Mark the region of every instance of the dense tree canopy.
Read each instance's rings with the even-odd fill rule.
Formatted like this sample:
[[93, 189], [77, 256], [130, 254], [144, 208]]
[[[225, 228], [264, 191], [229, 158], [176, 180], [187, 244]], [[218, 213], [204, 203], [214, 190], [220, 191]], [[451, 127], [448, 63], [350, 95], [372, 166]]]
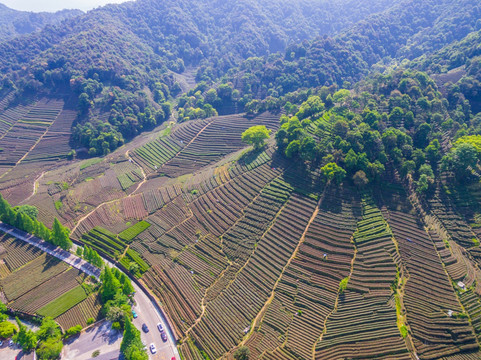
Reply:
[[264, 142], [270, 138], [270, 131], [263, 125], [256, 125], [258, 126], [253, 126], [246, 130], [242, 135], [242, 141], [248, 144], [253, 146], [256, 150], [261, 148], [264, 144]]

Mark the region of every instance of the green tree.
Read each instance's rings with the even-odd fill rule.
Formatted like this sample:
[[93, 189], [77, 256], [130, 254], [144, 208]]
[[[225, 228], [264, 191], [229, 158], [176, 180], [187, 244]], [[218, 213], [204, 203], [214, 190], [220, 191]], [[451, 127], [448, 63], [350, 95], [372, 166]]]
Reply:
[[42, 321], [41, 325], [39, 329], [36, 334], [38, 339], [42, 341], [44, 341], [50, 338], [60, 338], [61, 336], [61, 330], [59, 326], [52, 317], [45, 317]]
[[234, 353], [234, 359], [239, 360], [248, 360], [250, 355], [250, 351], [248, 347], [246, 346], [240, 346]]
[[391, 123], [391, 126], [397, 127], [401, 122], [403, 118], [404, 114], [403, 110], [399, 107], [395, 107], [391, 112], [389, 116], [389, 119]]
[[299, 154], [300, 146], [300, 141], [298, 140], [294, 140], [290, 142], [285, 151], [285, 155], [289, 158], [292, 158]]
[[416, 191], [421, 194], [425, 193], [428, 191], [429, 187], [429, 178], [424, 174], [422, 175], [421, 175], [419, 179], [416, 183]]
[[120, 347], [120, 351], [125, 355], [126, 360], [148, 360], [148, 355], [143, 349], [143, 345], [141, 341], [140, 335], [140, 331], [134, 326], [128, 317], [125, 322], [124, 329], [123, 339]]
[[404, 177], [408, 175], [409, 174], [413, 174], [416, 169], [416, 163], [412, 160], [406, 160], [408, 161], [404, 161], [401, 167], [401, 175]]
[[307, 136], [302, 139], [300, 146], [299, 152], [300, 152], [301, 159], [305, 161], [313, 161], [316, 156], [316, 144], [312, 136]]
[[78, 334], [82, 331], [82, 326], [80, 325], [76, 325], [67, 329], [64, 335], [65, 338], [69, 338]]
[[119, 280], [122, 285], [122, 290], [124, 295], [129, 295], [133, 293], [134, 291], [134, 287], [133, 287], [130, 279], [123, 273], [121, 273], [120, 278]]
[[17, 213], [21, 213], [27, 215], [32, 219], [36, 219], [38, 215], [39, 210], [35, 206], [27, 205], [23, 205], [19, 206], [14, 208], [14, 209]]
[[55, 218], [54, 221], [52, 228], [52, 238], [51, 242], [55, 245], [60, 247], [65, 250], [69, 250], [72, 246], [73, 244], [69, 237], [70, 233], [69, 229], [63, 226], [57, 218]]
[[4, 322], [0, 322], [0, 338], [5, 339], [9, 338], [17, 332], [18, 330], [17, 326], [14, 324], [8, 321], [2, 321]]
[[83, 255], [83, 251], [82, 247], [78, 246], [76, 249], [76, 254], [77, 256], [82, 257]]
[[17, 317], [16, 320], [19, 330], [12, 338], [14, 342], [18, 343], [23, 350], [27, 353], [36, 348], [37, 344], [37, 338], [35, 333], [31, 330], [27, 329], [27, 327], [21, 323]]
[[101, 290], [101, 297], [103, 304], [110, 300], [114, 300], [117, 291], [121, 289], [120, 283], [118, 279], [114, 275], [109, 267], [105, 267], [103, 273], [102, 279], [103, 283]]
[[361, 188], [365, 187], [369, 182], [369, 180], [366, 175], [364, 171], [360, 170], [354, 174], [353, 179], [354, 184], [358, 187]]
[[353, 173], [357, 170], [358, 155], [356, 153], [353, 149], [350, 149], [346, 155], [344, 161], [345, 166], [347, 171], [352, 174]]
[[53, 360], [59, 358], [63, 347], [62, 341], [58, 338], [49, 338], [46, 340], [41, 342], [36, 352], [39, 359], [44, 360]]
[[440, 157], [440, 145], [438, 139], [434, 139], [426, 148], [425, 150], [426, 156], [429, 162], [434, 166], [438, 161]]
[[140, 265], [135, 262], [131, 262], [128, 267], [129, 272], [130, 272], [136, 276], [140, 276], [141, 275], [140, 270]]
[[478, 160], [478, 154], [476, 149], [474, 145], [469, 143], [458, 143], [442, 160], [442, 165], [444, 169], [453, 171], [456, 177], [460, 181], [467, 181], [472, 170], [475, 167]]
[[250, 128], [245, 131], [242, 135], [242, 141], [249, 145], [253, 145], [256, 150], [261, 148], [264, 144], [265, 140], [269, 139], [270, 137], [271, 130], [269, 130], [263, 125], [258, 125]]
[[8, 316], [6, 315], [7, 307], [4, 303], [0, 301], [0, 322], [3, 322], [8, 319]]
[[346, 171], [341, 167], [336, 164], [337, 163], [330, 162], [321, 168], [321, 173], [322, 175], [328, 182], [333, 181], [337, 184], [340, 184], [344, 179], [346, 175]]

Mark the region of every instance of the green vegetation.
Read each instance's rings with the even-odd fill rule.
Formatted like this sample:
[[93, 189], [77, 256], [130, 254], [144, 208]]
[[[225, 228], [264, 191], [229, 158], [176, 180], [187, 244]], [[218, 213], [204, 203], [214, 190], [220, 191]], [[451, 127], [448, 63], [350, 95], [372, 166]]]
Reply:
[[17, 332], [18, 330], [17, 326], [14, 324], [8, 321], [3, 321], [1, 322], [0, 323], [0, 338], [3, 339], [7, 339], [9, 338]]
[[129, 228], [123, 231], [118, 235], [120, 239], [127, 243], [131, 242], [134, 238], [151, 226], [151, 224], [145, 221], [141, 221]]
[[347, 288], [348, 283], [349, 281], [349, 277], [345, 277], [347, 278], [342, 279], [339, 285], [339, 292], [342, 294]]
[[84, 249], [80, 251], [79, 252], [80, 247], [77, 248], [77, 252], [80, 253], [80, 257], [82, 255], [85, 260], [101, 269], [104, 265], [104, 263], [102, 259], [98, 253], [94, 250], [89, 247], [89, 246], [85, 245]]
[[262, 126], [258, 125], [259, 126], [254, 126], [246, 130], [242, 135], [242, 141], [249, 145], [252, 145], [256, 151], [264, 145], [265, 140], [269, 139], [271, 131], [266, 128], [263, 124]]
[[132, 295], [134, 289], [129, 278], [125, 274], [120, 272], [117, 268], [110, 269], [109, 267], [105, 267], [101, 275], [102, 285], [100, 292], [101, 300], [103, 305], [102, 310], [106, 317], [108, 319], [113, 323], [119, 323], [120, 327], [124, 327], [127, 320], [130, 320], [132, 316], [131, 309], [129, 303], [129, 299]]
[[100, 227], [96, 227], [86, 234], [82, 234], [82, 242], [92, 249], [96, 251], [100, 251], [106, 254], [115, 259], [119, 259], [122, 254], [127, 246], [124, 242], [117, 237], [117, 235], [107, 230]]
[[11, 339], [21, 347], [23, 351], [27, 352], [27, 353], [34, 349], [37, 345], [37, 337], [34, 331], [30, 330], [24, 325], [20, 321], [17, 316], [16, 320], [19, 331]]
[[[127, 249], [125, 256], [121, 259], [120, 263], [123, 265], [137, 277], [139, 277], [149, 269], [150, 267], [140, 256], [137, 252], [131, 249]], [[135, 267], [131, 267], [132, 264], [138, 265]]]
[[62, 337], [61, 331], [57, 323], [52, 318], [47, 316], [42, 321], [40, 328], [36, 333], [39, 343], [36, 352], [39, 359], [44, 360], [51, 360], [58, 359], [62, 350], [63, 346]]
[[237, 360], [248, 360], [250, 355], [250, 351], [248, 347], [246, 346], [240, 346], [234, 353], [234, 359]]
[[29, 216], [30, 218], [35, 219], [37, 218], [38, 214], [38, 208], [34, 206], [28, 205], [22, 205], [13, 208], [17, 213], [21, 213]]
[[6, 223], [16, 227], [26, 232], [34, 235], [63, 249], [68, 250], [72, 247], [72, 243], [69, 237], [70, 231], [67, 227], [65, 227], [55, 218], [53, 223], [52, 230], [50, 230], [42, 223], [30, 216], [34, 212], [30, 208], [26, 213], [25, 208], [20, 207], [16, 210], [10, 206], [10, 205], [0, 194], [0, 220]]
[[57, 202], [56, 200], [54, 204], [56, 209], [58, 211], [62, 209], [63, 205], [62, 201], [58, 200]]
[[49, 316], [55, 318], [74, 306], [87, 298], [85, 291], [80, 285], [67, 292], [54, 300], [37, 311], [38, 314], [44, 316]]
[[91, 159], [83, 161], [80, 167], [80, 170], [83, 170], [89, 167], [99, 163], [103, 161], [103, 159], [101, 158], [93, 158]]
[[80, 325], [76, 325], [66, 330], [64, 334], [64, 338], [67, 339], [74, 336], [78, 335], [82, 330], [82, 326]]
[[0, 302], [0, 338], [2, 339], [6, 339], [10, 337], [15, 334], [18, 330], [18, 328], [12, 323], [8, 321], [8, 316], [6, 315], [7, 307], [3, 302]]
[[145, 350], [140, 337], [140, 331], [134, 326], [129, 318], [127, 318], [125, 323], [125, 327], [122, 341], [120, 349], [121, 353], [124, 355], [126, 360], [147, 360], [148, 356]]

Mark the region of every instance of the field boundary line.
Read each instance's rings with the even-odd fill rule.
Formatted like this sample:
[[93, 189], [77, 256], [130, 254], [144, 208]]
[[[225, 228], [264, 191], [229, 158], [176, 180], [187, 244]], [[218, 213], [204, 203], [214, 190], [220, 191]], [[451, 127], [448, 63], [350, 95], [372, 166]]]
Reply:
[[274, 299], [276, 290], [285, 272], [289, 267], [291, 263], [297, 255], [302, 244], [304, 243], [307, 233], [318, 214], [320, 210], [320, 206], [325, 196], [327, 190], [327, 186], [323, 192], [319, 199], [317, 204], [301, 236], [295, 249], [285, 265], [282, 270], [272, 289], [271, 294], [257, 315], [252, 322], [251, 328], [249, 332], [245, 337], [237, 346], [243, 346], [249, 339], [258, 324], [262, 319], [268, 307]]
[[25, 242], [42, 250], [43, 252], [55, 257], [73, 267], [91, 276], [93, 276], [99, 279], [101, 271], [100, 269], [77, 256], [67, 251], [53, 245], [31, 234], [25, 232], [10, 225], [0, 222], [0, 231], [10, 235], [21, 241]]

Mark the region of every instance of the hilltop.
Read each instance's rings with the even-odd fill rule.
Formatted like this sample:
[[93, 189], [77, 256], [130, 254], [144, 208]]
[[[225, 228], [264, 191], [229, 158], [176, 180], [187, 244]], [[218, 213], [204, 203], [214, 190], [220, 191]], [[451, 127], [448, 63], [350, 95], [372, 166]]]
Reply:
[[0, 33], [1, 41], [7, 41], [15, 37], [24, 35], [41, 30], [48, 25], [53, 25], [61, 23], [63, 20], [70, 19], [83, 13], [79, 10], [64, 10], [53, 13], [43, 12], [38, 13], [14, 10], [0, 3]]

